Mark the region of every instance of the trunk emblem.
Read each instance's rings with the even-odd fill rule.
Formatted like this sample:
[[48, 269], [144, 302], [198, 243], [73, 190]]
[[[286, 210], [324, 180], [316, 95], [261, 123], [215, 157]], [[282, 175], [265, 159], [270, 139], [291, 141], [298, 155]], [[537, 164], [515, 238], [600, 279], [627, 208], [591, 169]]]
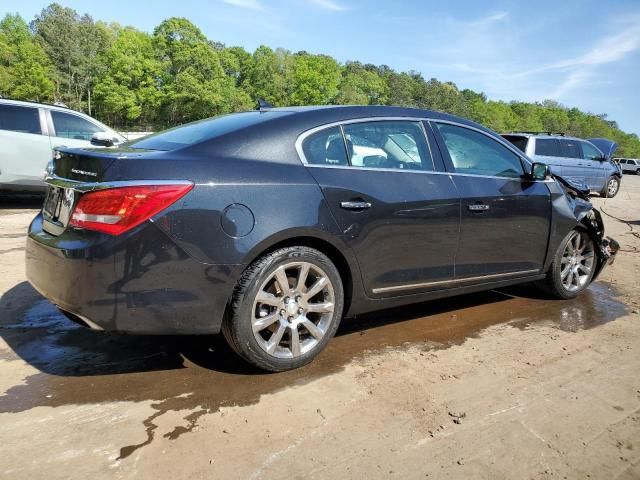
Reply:
[[71, 170], [72, 173], [89, 176], [96, 177], [97, 177], [97, 173], [73, 168]]

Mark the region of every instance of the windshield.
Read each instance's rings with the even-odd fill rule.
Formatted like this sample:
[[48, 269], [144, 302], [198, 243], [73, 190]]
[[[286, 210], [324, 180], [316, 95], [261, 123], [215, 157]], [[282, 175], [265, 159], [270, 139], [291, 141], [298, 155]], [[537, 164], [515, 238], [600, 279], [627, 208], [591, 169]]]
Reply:
[[139, 149], [170, 151], [205, 141], [278, 117], [289, 114], [291, 112], [267, 112], [251, 111], [209, 118], [169, 129], [130, 143], [128, 147]]

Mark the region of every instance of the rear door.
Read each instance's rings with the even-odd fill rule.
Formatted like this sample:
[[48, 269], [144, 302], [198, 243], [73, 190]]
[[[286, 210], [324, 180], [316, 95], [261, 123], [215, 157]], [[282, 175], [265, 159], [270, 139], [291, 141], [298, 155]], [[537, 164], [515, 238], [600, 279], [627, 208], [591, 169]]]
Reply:
[[52, 150], [49, 137], [46, 133], [46, 123], [41, 120], [42, 110], [36, 106], [29, 106], [5, 104], [0, 104], [0, 147], [2, 151], [0, 155], [0, 183], [24, 185], [45, 185], [42, 181], [47, 162], [52, 159]]
[[461, 231], [455, 266], [456, 280], [483, 283], [489, 280], [513, 278], [535, 274], [541, 271], [546, 254], [551, 212], [550, 193], [545, 183], [525, 179], [523, 164], [520, 155], [489, 135], [477, 129], [447, 122], [434, 122], [440, 148], [444, 155], [446, 164], [461, 196]]
[[345, 240], [353, 250], [358, 260], [367, 293], [375, 297], [411, 294], [445, 287], [445, 283], [453, 279], [455, 254], [457, 249], [460, 201], [452, 180], [441, 172], [435, 173], [434, 158], [430, 153], [422, 123], [409, 120], [371, 120], [350, 123], [320, 130], [304, 138], [301, 150], [310, 172], [320, 185], [333, 214], [343, 233]]
[[563, 164], [561, 170], [561, 175], [566, 179], [580, 183], [587, 183], [587, 176], [582, 151], [581, 144], [578, 140], [559, 138]]

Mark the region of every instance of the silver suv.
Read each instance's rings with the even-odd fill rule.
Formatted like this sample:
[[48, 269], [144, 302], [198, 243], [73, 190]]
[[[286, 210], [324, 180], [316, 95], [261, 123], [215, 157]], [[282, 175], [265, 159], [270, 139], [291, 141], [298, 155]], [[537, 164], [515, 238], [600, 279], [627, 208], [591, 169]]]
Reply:
[[636, 175], [640, 175], [640, 159], [633, 159], [621, 158], [617, 160], [623, 173], [635, 173]]
[[592, 139], [586, 140], [561, 134], [526, 132], [502, 133], [502, 137], [509, 141], [535, 161], [549, 165], [552, 173], [560, 176], [572, 182], [585, 184], [591, 191], [596, 192], [605, 197], [613, 197], [618, 193], [621, 180], [621, 169], [610, 159], [617, 147], [616, 143], [606, 139]]
[[5, 191], [44, 191], [43, 174], [48, 163], [52, 158], [53, 149], [60, 146], [77, 147], [116, 145], [125, 141], [124, 137], [89, 116], [62, 106], [12, 100], [0, 98], [0, 192]]

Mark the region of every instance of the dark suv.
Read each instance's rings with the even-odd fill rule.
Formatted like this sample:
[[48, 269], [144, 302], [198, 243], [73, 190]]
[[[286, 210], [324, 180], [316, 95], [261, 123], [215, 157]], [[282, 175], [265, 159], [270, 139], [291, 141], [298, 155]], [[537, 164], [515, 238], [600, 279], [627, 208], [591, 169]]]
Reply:
[[542, 162], [550, 166], [552, 173], [559, 175], [570, 181], [584, 184], [592, 191], [606, 197], [613, 197], [618, 193], [621, 180], [621, 171], [611, 158], [617, 146], [614, 142], [606, 139], [591, 139], [587, 140], [558, 134], [544, 133], [530, 133], [526, 132], [502, 134], [503, 138], [508, 140], [535, 161]]

